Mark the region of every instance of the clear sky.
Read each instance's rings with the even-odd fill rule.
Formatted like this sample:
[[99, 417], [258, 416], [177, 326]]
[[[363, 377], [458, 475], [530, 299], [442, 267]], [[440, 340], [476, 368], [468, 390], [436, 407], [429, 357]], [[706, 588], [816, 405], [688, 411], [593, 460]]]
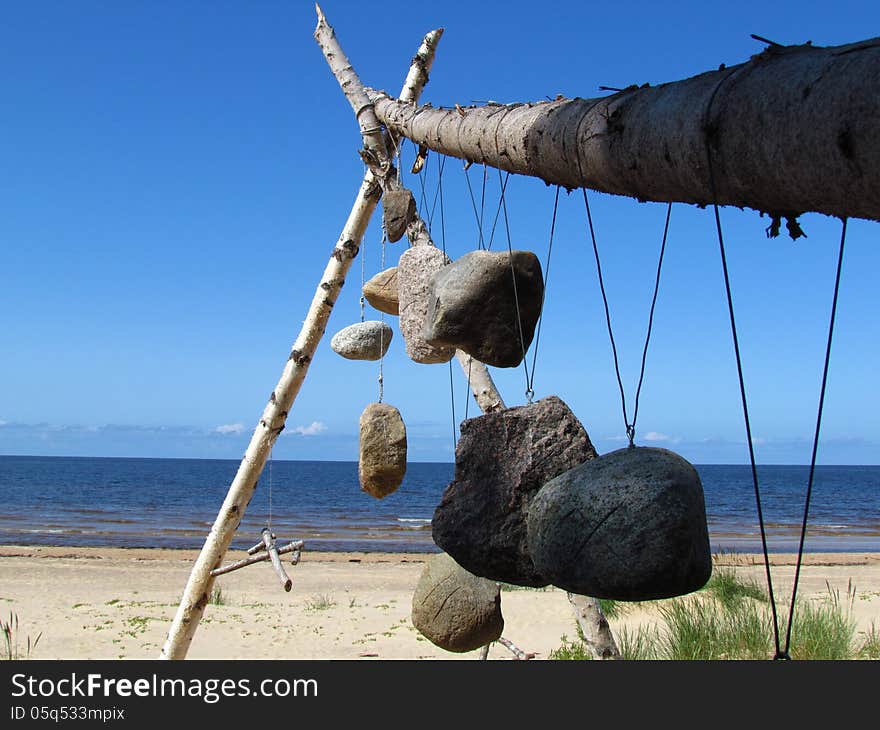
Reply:
[[[356, 123], [313, 38], [314, 4], [289, 0], [33, 2], [4, 4], [0, 49], [0, 454], [239, 458], [278, 378], [357, 190], [362, 172]], [[423, 100], [439, 105], [603, 95], [598, 87], [671, 81], [744, 60], [763, 49], [751, 32], [785, 44], [837, 45], [874, 36], [880, 16], [877, 2], [678, 3], [360, 2], [325, 0], [323, 8], [364, 82], [396, 94], [424, 32], [446, 28]], [[750, 211], [722, 209], [757, 455], [763, 463], [808, 463], [821, 375], [840, 223], [816, 214], [801, 218], [807, 239], [765, 238], [767, 220]], [[745, 463], [748, 458], [712, 211], [675, 205], [639, 416], [637, 442], [670, 447], [696, 463]], [[623, 419], [581, 196], [561, 194], [535, 378], [536, 398], [556, 393], [575, 410], [601, 453], [624, 445]], [[851, 220], [819, 462], [880, 464], [880, 398], [875, 384], [878, 359], [878, 226]], [[358, 415], [377, 395], [378, 364], [344, 360], [329, 349], [330, 334], [359, 319], [360, 259], [349, 277], [274, 457], [357, 460]], [[666, 207], [594, 193], [591, 200], [628, 401], [631, 409]], [[463, 418], [467, 396], [461, 371], [442, 365], [417, 365], [407, 359], [395, 320], [396, 335], [384, 364], [385, 401], [400, 408], [408, 428], [411, 461], [452, 461], [456, 420]], [[511, 177], [506, 193], [513, 245], [546, 259], [554, 190], [526, 177]], [[476, 248], [479, 236], [461, 162], [449, 159], [442, 169], [446, 250], [454, 257]], [[509, 406], [525, 402], [522, 368], [492, 371]], [[435, 199], [440, 159], [431, 155], [425, 180], [405, 177], [418, 196]], [[365, 240], [366, 277], [382, 269], [379, 228], [373, 224]], [[487, 236], [498, 205], [498, 173], [488, 170], [484, 217]], [[479, 205], [484, 170], [473, 166], [468, 173]], [[405, 241], [386, 247], [386, 266], [394, 265]], [[434, 209], [433, 237], [442, 239], [439, 210]], [[413, 149], [405, 147], [404, 168], [412, 163]], [[507, 246], [499, 225], [495, 245]]]

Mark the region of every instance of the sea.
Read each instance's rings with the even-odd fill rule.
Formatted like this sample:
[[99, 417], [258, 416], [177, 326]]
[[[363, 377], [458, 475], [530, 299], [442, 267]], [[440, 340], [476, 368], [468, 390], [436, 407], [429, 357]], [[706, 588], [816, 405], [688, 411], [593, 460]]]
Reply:
[[[0, 456], [0, 545], [88, 546], [201, 549], [239, 464], [238, 460]], [[359, 489], [357, 462], [272, 460], [268, 463], [231, 546], [243, 550], [259, 542], [262, 528], [269, 525], [281, 543], [302, 538], [308, 550], [339, 552], [439, 552], [431, 537], [431, 516], [455, 470], [452, 463], [410, 463], [400, 489], [383, 499], [375, 499]], [[880, 466], [818, 466], [815, 473], [805, 544], [808, 552], [880, 552]], [[703, 487], [712, 552], [761, 552], [761, 539], [751, 468], [747, 465], [696, 465]], [[804, 509], [809, 467], [770, 465], [758, 467], [760, 494], [769, 552], [797, 552]]]

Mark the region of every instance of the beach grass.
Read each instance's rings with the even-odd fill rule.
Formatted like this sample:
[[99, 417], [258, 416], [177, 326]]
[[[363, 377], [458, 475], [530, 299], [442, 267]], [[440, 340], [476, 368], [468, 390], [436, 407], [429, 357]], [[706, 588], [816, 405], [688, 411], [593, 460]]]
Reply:
[[28, 635], [22, 639], [18, 614], [11, 611], [8, 618], [0, 621], [0, 630], [4, 637], [5, 647], [1, 658], [11, 660], [28, 659], [39, 642], [43, 632], [38, 633], [33, 639]]
[[[687, 596], [655, 602], [657, 621], [643, 624], [634, 628], [622, 627], [615, 633], [622, 659], [631, 660], [752, 660], [773, 658], [775, 651], [772, 615], [766, 592], [756, 583], [739, 579], [730, 567], [719, 566], [706, 586], [698, 592]], [[850, 583], [843, 597], [829, 586], [824, 599], [797, 601], [792, 623], [790, 655], [793, 660], [833, 660], [880, 657], [880, 635], [874, 625], [859, 638], [851, 609], [857, 592]], [[551, 659], [590, 659], [591, 655], [579, 631], [577, 641], [561, 636], [561, 646], [550, 654]], [[787, 609], [778, 612], [780, 643], [784, 649], [788, 616]]]

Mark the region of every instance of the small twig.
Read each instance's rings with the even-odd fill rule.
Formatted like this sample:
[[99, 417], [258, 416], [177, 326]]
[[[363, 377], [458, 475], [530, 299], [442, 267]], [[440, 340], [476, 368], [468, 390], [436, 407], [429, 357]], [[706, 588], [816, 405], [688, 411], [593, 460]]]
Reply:
[[750, 34], [751, 38], [771, 46], [778, 47], [783, 47], [783, 44], [778, 43], [755, 34]]
[[479, 658], [481, 660], [487, 660], [488, 658], [489, 651], [491, 644], [491, 642], [482, 647]]
[[[211, 571], [211, 576], [214, 577], [228, 573], [251, 565], [270, 560], [269, 553], [263, 552], [248, 558], [215, 569]], [[276, 550], [278, 555], [290, 553], [294, 553], [298, 555], [304, 547], [304, 542], [300, 540], [292, 542], [285, 546]], [[299, 558], [297, 556], [297, 563]]]
[[292, 581], [286, 573], [281, 562], [275, 542], [274, 536], [268, 528], [264, 528], [261, 534], [266, 550], [270, 558], [273, 567], [285, 591], [290, 592], [292, 585]]
[[533, 658], [537, 655], [533, 652], [527, 653], [518, 648], [511, 641], [501, 636], [497, 641], [504, 646], [510, 651], [512, 652], [517, 660], [528, 660]]

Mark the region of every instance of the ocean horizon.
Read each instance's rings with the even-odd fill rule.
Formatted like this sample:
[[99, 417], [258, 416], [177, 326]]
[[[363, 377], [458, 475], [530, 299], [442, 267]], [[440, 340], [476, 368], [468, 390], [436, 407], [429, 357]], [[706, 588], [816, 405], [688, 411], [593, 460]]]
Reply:
[[[239, 466], [239, 459], [221, 459], [0, 455], [0, 545], [89, 546], [200, 549]], [[380, 501], [360, 491], [356, 461], [293, 461], [273, 459], [265, 468], [231, 547], [243, 550], [259, 541], [260, 530], [269, 524], [280, 540], [305, 539], [306, 548], [319, 551], [394, 552], [430, 553], [438, 550], [431, 537], [431, 516], [455, 470], [452, 462], [410, 462], [401, 488]], [[808, 552], [880, 552], [880, 465], [816, 466], [805, 548]], [[750, 465], [746, 464], [695, 464], [703, 485], [712, 552], [761, 552], [761, 541]], [[768, 549], [772, 552], [797, 552], [803, 514], [809, 465], [759, 465], [758, 472]]]

